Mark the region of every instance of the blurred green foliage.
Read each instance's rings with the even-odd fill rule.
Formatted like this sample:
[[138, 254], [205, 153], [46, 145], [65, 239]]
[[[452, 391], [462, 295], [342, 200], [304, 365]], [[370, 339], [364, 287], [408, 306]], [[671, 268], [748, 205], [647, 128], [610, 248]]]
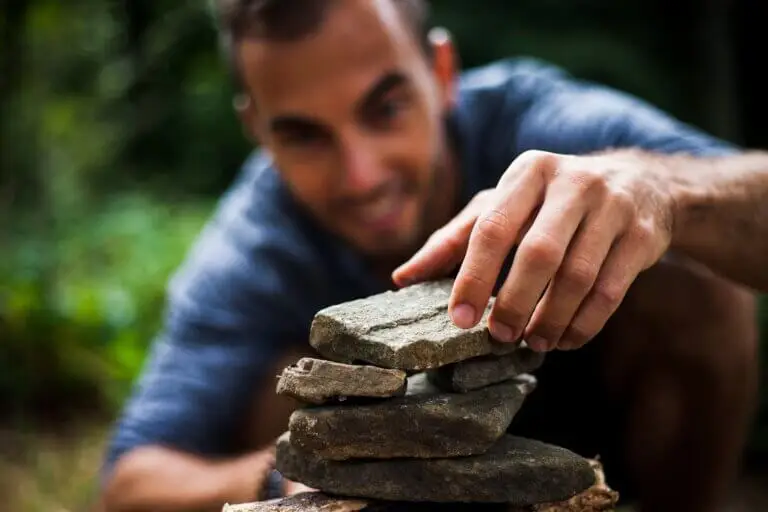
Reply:
[[0, 271], [3, 287], [0, 299], [2, 346], [0, 350], [0, 404], [17, 415], [30, 410], [44, 411], [48, 415], [118, 404], [142, 362], [147, 344], [158, 328], [163, 307], [165, 282], [209, 213], [208, 202], [166, 204], [137, 194], [115, 197], [105, 207], [43, 236], [23, 236], [14, 240], [9, 256], [0, 263]]
[[[166, 281], [250, 149], [231, 107], [232, 85], [219, 58], [215, 32], [204, 1], [136, 0], [113, 2], [90, 0], [13, 0], [0, 16], [0, 248], [0, 406], [17, 414], [119, 406], [161, 321]], [[452, 30], [465, 68], [500, 57], [523, 54], [546, 59], [583, 78], [597, 80], [642, 97], [687, 121], [723, 136], [735, 138], [733, 108], [722, 80], [706, 80], [727, 73], [727, 64], [707, 34], [721, 21], [704, 11], [689, 13], [689, 26], [674, 30], [661, 0], [611, 2], [600, 0], [487, 0], [478, 5], [462, 0], [433, 1], [434, 22]]]

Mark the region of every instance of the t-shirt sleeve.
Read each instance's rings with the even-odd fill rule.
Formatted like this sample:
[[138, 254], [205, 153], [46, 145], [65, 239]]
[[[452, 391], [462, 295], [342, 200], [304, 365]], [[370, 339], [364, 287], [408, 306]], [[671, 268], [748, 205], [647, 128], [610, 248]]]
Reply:
[[305, 343], [315, 301], [320, 300], [312, 294], [325, 286], [310, 252], [294, 233], [289, 217], [270, 208], [269, 191], [256, 196], [252, 184], [246, 182], [239, 185], [224, 199], [169, 285], [164, 327], [153, 344], [142, 372], [119, 418], [108, 449], [102, 476], [107, 476], [118, 458], [131, 449], [144, 445], [161, 445], [204, 456], [222, 456], [236, 451], [233, 440], [260, 380], [265, 377], [265, 372], [290, 344]]
[[520, 153], [534, 149], [569, 154], [585, 154], [608, 149], [634, 147], [665, 153], [681, 152], [700, 156], [728, 154], [738, 150], [735, 145], [715, 137], [696, 127], [682, 121], [641, 99], [626, 93], [602, 85], [575, 79], [558, 67], [532, 60], [516, 66], [500, 88], [498, 114], [491, 134], [494, 165], [504, 168]]

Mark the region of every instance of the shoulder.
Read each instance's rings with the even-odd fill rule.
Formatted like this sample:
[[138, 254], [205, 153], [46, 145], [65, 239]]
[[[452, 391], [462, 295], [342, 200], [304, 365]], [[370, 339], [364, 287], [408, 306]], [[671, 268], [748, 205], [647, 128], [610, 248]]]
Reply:
[[531, 148], [561, 153], [582, 154], [617, 147], [640, 147], [661, 152], [684, 151], [703, 154], [727, 152], [733, 149], [730, 145], [679, 119], [644, 100], [626, 92], [574, 76], [563, 68], [538, 59], [521, 57], [502, 60], [480, 68], [470, 70], [461, 77], [459, 89], [461, 99], [459, 109], [467, 125], [475, 129], [474, 138], [481, 138], [489, 168], [502, 171], [519, 154]]
[[473, 107], [510, 105], [518, 102], [521, 108], [535, 99], [546, 97], [571, 83], [572, 77], [562, 68], [542, 60], [530, 57], [512, 57], [498, 60], [483, 66], [468, 69], [459, 76], [458, 87], [460, 102], [469, 104]]
[[454, 115], [465, 171], [470, 174], [473, 192], [493, 186], [511, 161], [516, 140], [520, 131], [527, 122], [526, 117], [530, 111], [556, 95], [569, 86], [571, 78], [563, 69], [539, 59], [524, 57], [516, 57], [499, 60], [483, 66], [466, 70], [459, 77], [457, 84], [457, 102]]
[[[543, 60], [529, 57], [516, 57], [497, 61], [485, 66], [466, 71], [459, 80], [460, 110], [466, 111], [464, 115], [474, 117], [477, 125], [482, 125], [480, 117], [484, 118], [485, 126], [503, 134], [507, 142], [510, 135], [531, 125], [544, 125], [555, 120], [559, 123], [577, 124], [586, 121], [592, 122], [598, 117], [609, 117], [630, 112], [647, 114], [653, 110], [647, 105], [630, 95], [602, 85], [578, 78], [562, 67]], [[557, 126], [548, 125], [548, 130], [556, 130]]]

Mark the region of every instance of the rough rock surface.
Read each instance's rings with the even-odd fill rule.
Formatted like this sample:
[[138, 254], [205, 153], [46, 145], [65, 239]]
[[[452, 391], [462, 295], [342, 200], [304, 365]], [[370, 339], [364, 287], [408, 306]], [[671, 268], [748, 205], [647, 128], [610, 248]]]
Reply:
[[533, 372], [541, 366], [545, 357], [545, 353], [535, 352], [523, 344], [517, 350], [505, 355], [490, 355], [477, 357], [442, 367], [429, 372], [430, 378], [437, 386], [448, 391], [465, 392], [508, 380], [522, 374]]
[[516, 349], [516, 344], [503, 344], [492, 339], [487, 328], [487, 316], [490, 311], [490, 303], [482, 320], [473, 328], [464, 330], [457, 327], [452, 323], [447, 311], [453, 280], [440, 280], [415, 285], [328, 307], [318, 312], [313, 321], [310, 334], [310, 344], [326, 358], [349, 363], [361, 361], [383, 367], [407, 370], [422, 370], [435, 368], [481, 355], [507, 353]]
[[588, 461], [565, 449], [524, 438], [505, 435], [484, 454], [457, 458], [433, 459], [409, 459], [330, 461], [299, 450], [292, 445], [288, 431], [277, 442], [276, 467], [285, 477], [331, 494], [382, 500], [418, 502], [456, 502], [501, 503], [518, 506], [528, 506], [567, 500], [587, 489], [595, 483], [595, 474]]
[[370, 511], [371, 502], [367, 500], [351, 499], [330, 496], [319, 492], [307, 492], [284, 498], [252, 503], [235, 505], [225, 505], [222, 512], [343, 512]]
[[544, 503], [531, 506], [518, 506], [502, 504], [458, 503], [438, 503], [379, 501], [366, 499], [337, 497], [318, 492], [311, 492], [274, 500], [236, 505], [225, 505], [222, 512], [354, 512], [358, 511], [373, 512], [420, 512], [424, 510], [440, 512], [614, 512], [618, 503], [619, 495], [607, 485], [601, 464], [596, 460], [589, 461], [595, 473], [595, 484], [584, 491], [567, 500], [555, 503]]
[[277, 383], [277, 394], [289, 396], [311, 404], [320, 404], [349, 397], [365, 397], [384, 398], [404, 395], [406, 388], [406, 373], [400, 370], [380, 368], [368, 365], [352, 365], [312, 358], [302, 358], [295, 364], [284, 369]]
[[541, 505], [534, 508], [533, 512], [611, 512], [615, 510], [619, 500], [619, 493], [610, 488], [607, 484], [602, 465], [596, 460], [588, 460], [595, 474], [595, 483], [588, 489], [567, 500], [558, 503], [546, 504]]
[[466, 393], [438, 393], [428, 386], [414, 385], [405, 397], [389, 399], [375, 404], [308, 407], [294, 411], [289, 420], [289, 430], [295, 447], [326, 459], [341, 460], [356, 458], [386, 459], [402, 457], [427, 458], [466, 456], [482, 453], [494, 444], [504, 434], [529, 393], [535, 389], [535, 379], [528, 375]]
[[506, 505], [488, 504], [479, 505], [466, 503], [452, 504], [434, 504], [365, 500], [332, 496], [319, 492], [311, 492], [269, 501], [225, 507], [222, 512], [355, 512], [359, 511], [370, 512], [421, 512], [425, 510], [440, 512], [472, 512], [476, 510], [483, 512], [513, 512]]
[[236, 505], [226, 505], [221, 512], [355, 512], [359, 511], [370, 512], [420, 512], [424, 510], [440, 512], [613, 512], [617, 506], [619, 495], [607, 485], [601, 464], [593, 460], [588, 461], [595, 472], [595, 484], [584, 491], [567, 500], [555, 503], [544, 503], [531, 506], [518, 506], [502, 504], [455, 503], [438, 503], [379, 501], [366, 499], [337, 497], [318, 492], [301, 493], [291, 497], [261, 502]]

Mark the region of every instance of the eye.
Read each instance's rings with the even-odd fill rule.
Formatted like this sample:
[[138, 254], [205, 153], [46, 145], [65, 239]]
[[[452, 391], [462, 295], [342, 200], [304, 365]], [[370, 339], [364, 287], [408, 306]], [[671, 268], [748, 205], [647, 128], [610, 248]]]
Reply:
[[395, 118], [401, 110], [402, 110], [404, 106], [403, 102], [395, 98], [394, 98], [384, 100], [379, 109], [379, 117], [386, 119]]
[[369, 110], [367, 118], [368, 122], [373, 126], [379, 128], [385, 128], [391, 126], [407, 109], [410, 103], [407, 95], [403, 93], [391, 94], [383, 98]]
[[306, 147], [310, 147], [325, 143], [327, 140], [327, 135], [320, 130], [313, 127], [297, 127], [287, 130], [282, 130], [276, 137], [282, 145], [299, 148]]

